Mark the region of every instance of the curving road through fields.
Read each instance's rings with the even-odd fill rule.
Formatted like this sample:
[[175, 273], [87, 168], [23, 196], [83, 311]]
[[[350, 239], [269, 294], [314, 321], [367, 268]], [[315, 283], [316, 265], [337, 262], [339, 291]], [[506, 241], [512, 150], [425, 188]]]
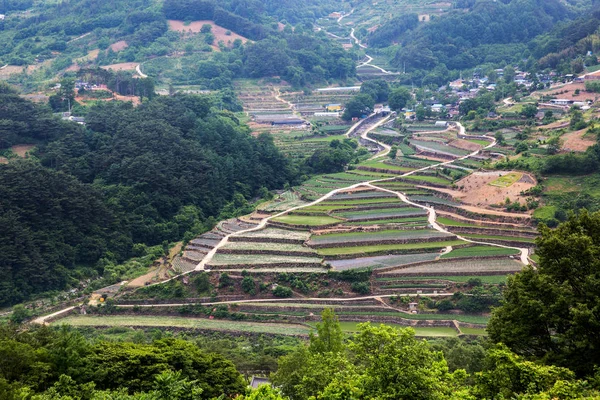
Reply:
[[[429, 224], [435, 229], [441, 232], [448, 233], [452, 233], [437, 224], [437, 215], [433, 207], [429, 207], [412, 202], [402, 193], [377, 187], [373, 184], [394, 180], [396, 177], [361, 182], [345, 187], [333, 190], [316, 200], [304, 205], [294, 207], [262, 219], [257, 226], [226, 235], [202, 260], [195, 268], [196, 271], [206, 270], [206, 266], [213, 258], [217, 251], [229, 242], [229, 238], [262, 229], [266, 226], [269, 221], [293, 211], [316, 205], [324, 201], [338, 193], [347, 191], [362, 186], [372, 187], [382, 191], [393, 193], [406, 203], [426, 210], [428, 213]], [[471, 243], [511, 249], [519, 250], [521, 262], [525, 265], [529, 264], [528, 257], [530, 251], [526, 248], [521, 248], [480, 241], [475, 241], [458, 236], [460, 239]], [[367, 137], [368, 133], [374, 129], [387, 121], [391, 117], [387, 117], [374, 123], [362, 133], [362, 137], [383, 147], [385, 149], [372, 158], [377, 158], [389, 153], [390, 147], [376, 140]], [[405, 177], [418, 172], [450, 164], [456, 161], [465, 159], [476, 154], [480, 151], [478, 150], [465, 156], [452, 160], [435, 164], [408, 172], [397, 177]], [[352, 126], [346, 134], [348, 136], [361, 125], [360, 121]], [[460, 136], [465, 134], [465, 127], [457, 121]], [[483, 149], [491, 148], [496, 144], [496, 140], [492, 139], [492, 142]], [[492, 138], [486, 136], [479, 136], [481, 139], [488, 140]]]

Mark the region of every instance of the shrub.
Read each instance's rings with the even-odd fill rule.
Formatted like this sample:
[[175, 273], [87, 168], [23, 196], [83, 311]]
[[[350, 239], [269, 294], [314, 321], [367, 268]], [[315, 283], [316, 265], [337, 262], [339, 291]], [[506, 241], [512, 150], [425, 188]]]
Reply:
[[287, 298], [292, 297], [293, 293], [291, 289], [291, 288], [284, 286], [278, 285], [272, 292], [274, 296], [282, 298]]
[[209, 279], [207, 274], [203, 272], [195, 277], [193, 281], [193, 284], [198, 292], [199, 293], [204, 293], [209, 291], [211, 287]]
[[368, 283], [369, 282], [353, 282], [351, 286], [351, 290], [356, 293], [362, 294], [366, 294], [370, 293], [370, 287]]
[[254, 279], [249, 276], [245, 276], [242, 281], [241, 287], [244, 292], [252, 295], [256, 294], [256, 284], [254, 280]]
[[479, 278], [470, 278], [467, 282], [469, 286], [481, 286], [482, 284], [482, 280]]
[[219, 286], [222, 288], [227, 287], [233, 285], [233, 280], [229, 275], [228, 273], [223, 273], [220, 275], [219, 282]]

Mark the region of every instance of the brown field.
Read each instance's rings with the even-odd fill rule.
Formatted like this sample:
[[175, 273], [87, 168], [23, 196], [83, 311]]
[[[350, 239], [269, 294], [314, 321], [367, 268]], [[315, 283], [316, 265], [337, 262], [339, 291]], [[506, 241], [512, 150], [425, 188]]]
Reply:
[[565, 151], [586, 152], [587, 148], [597, 143], [596, 141], [590, 138], [585, 138], [583, 137], [587, 131], [587, 128], [585, 129], [568, 133], [562, 136], [563, 144], [561, 150]]
[[457, 139], [452, 141], [449, 143], [450, 146], [470, 151], [476, 151], [484, 147], [476, 143], [470, 142], [466, 140], [461, 139]]
[[[569, 83], [562, 86], [555, 87], [545, 91], [541, 92], [534, 92], [533, 96], [541, 97], [542, 95], [546, 96], [550, 95], [562, 99], [567, 99], [580, 102], [578, 101], [594, 100], [597, 96], [597, 94], [588, 92], [585, 91], [585, 83]], [[579, 95], [575, 95], [575, 90], [580, 89]]]
[[222, 40], [227, 45], [231, 45], [235, 39], [240, 39], [244, 43], [248, 42], [248, 39], [233, 32], [229, 35], [226, 35], [227, 29], [217, 25], [213, 21], [205, 20], [191, 22], [189, 25], [185, 25], [184, 21], [172, 20], [168, 20], [169, 28], [174, 31], [183, 32], [199, 33], [203, 24], [208, 24], [212, 26], [212, 32], [215, 37], [215, 44]]
[[25, 144], [21, 145], [16, 145], [11, 147], [11, 151], [20, 157], [25, 158], [28, 152], [35, 148], [35, 145], [28, 144]]
[[7, 77], [13, 74], [20, 73], [22, 72], [24, 67], [22, 66], [14, 66], [8, 65], [0, 70], [0, 77]]
[[[524, 203], [526, 197], [520, 195], [520, 192], [535, 186], [535, 179], [528, 174], [524, 174], [522, 179], [508, 187], [500, 187], [488, 185], [489, 183], [508, 173], [508, 171], [495, 171], [491, 172], [476, 172], [464, 178], [456, 183], [458, 190], [446, 189], [435, 189], [451, 195], [456, 199], [468, 205], [468, 206], [463, 208], [475, 211], [474, 207], [467, 207], [470, 206], [477, 206], [486, 207], [495, 204], [503, 203], [507, 197], [512, 201], [518, 200]], [[490, 213], [494, 210], [487, 210], [486, 212]]]
[[125, 63], [122, 63], [114, 64], [103, 66], [100, 67], [107, 70], [117, 71], [122, 70], [126, 71], [129, 70], [135, 70], [138, 63], [134, 62], [129, 62]]
[[8, 159], [4, 157], [0, 157], [0, 164], [8, 164]]
[[122, 40], [120, 41], [119, 41], [110, 45], [110, 50], [111, 48], [114, 52], [118, 52], [123, 50], [127, 48], [128, 47], [128, 43], [126, 41]]

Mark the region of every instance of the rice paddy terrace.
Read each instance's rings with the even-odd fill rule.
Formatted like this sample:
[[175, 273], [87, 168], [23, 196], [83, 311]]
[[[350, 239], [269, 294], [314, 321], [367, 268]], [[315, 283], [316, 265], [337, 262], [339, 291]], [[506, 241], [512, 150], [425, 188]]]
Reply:
[[[356, 329], [356, 322], [369, 321], [415, 327], [421, 336], [483, 334], [487, 315], [475, 312], [457, 311], [455, 306], [441, 307], [457, 298], [482, 300], [499, 289], [508, 275], [521, 270], [528, 262], [536, 235], [528, 214], [509, 212], [485, 205], [470, 204], [460, 199], [458, 183], [479, 173], [494, 143], [493, 138], [469, 136], [459, 124], [459, 129], [419, 129], [411, 134], [394, 159], [378, 155], [344, 172], [314, 177], [260, 207], [251, 215], [221, 222], [213, 230], [190, 241], [173, 263], [175, 269], [184, 275], [157, 287], [181, 286], [183, 291], [174, 298], [158, 299], [159, 288], [143, 288], [116, 302], [119, 312], [130, 313], [137, 307], [131, 326], [169, 326], [194, 329], [222, 329], [250, 332], [282, 333], [306, 335], [323, 307], [333, 307], [348, 331]], [[165, 315], [214, 315], [215, 309], [237, 318], [252, 321], [261, 328], [232, 321], [206, 322], [204, 318], [186, 322]], [[521, 180], [523, 174], [507, 173], [488, 181], [490, 191], [507, 190]], [[190, 282], [207, 272], [214, 290], [209, 298], [194, 297]], [[124, 324], [121, 320], [92, 316], [72, 318], [71, 324]], [[364, 278], [351, 282], [346, 278], [359, 275], [366, 270], [372, 270]], [[372, 119], [364, 127], [367, 131], [382, 120]], [[289, 293], [277, 293], [277, 287], [285, 287]], [[250, 276], [251, 287], [241, 285]], [[487, 290], [485, 295], [478, 294], [477, 287]], [[376, 135], [384, 128], [370, 130]], [[168, 317], [159, 324], [152, 321]]]

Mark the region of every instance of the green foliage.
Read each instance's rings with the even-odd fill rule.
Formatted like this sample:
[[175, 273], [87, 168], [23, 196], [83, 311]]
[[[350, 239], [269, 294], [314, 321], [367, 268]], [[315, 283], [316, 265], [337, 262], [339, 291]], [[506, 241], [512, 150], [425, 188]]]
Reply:
[[369, 283], [365, 282], [353, 282], [351, 286], [351, 290], [356, 293], [361, 294], [366, 294], [370, 293], [370, 287]]
[[244, 292], [252, 295], [256, 294], [256, 283], [253, 278], [249, 276], [245, 276], [242, 281], [241, 285], [242, 289]]
[[600, 213], [590, 214], [583, 210], [579, 215], [571, 215], [567, 221], [554, 230], [541, 226], [536, 252], [539, 257], [538, 269], [527, 268], [509, 279], [501, 307], [495, 310], [488, 326], [488, 331], [493, 340], [504, 343], [518, 354], [533, 356], [546, 362], [569, 368], [581, 375], [590, 374], [599, 363], [598, 355], [593, 349], [599, 346], [595, 331], [600, 322], [597, 317], [600, 292], [598, 275], [600, 266], [597, 255], [600, 250], [599, 236], [600, 222]]
[[293, 293], [291, 288], [285, 286], [279, 285], [278, 285], [272, 290], [272, 294], [277, 297], [283, 298], [287, 298], [292, 297]]
[[19, 324], [23, 322], [32, 316], [32, 312], [28, 309], [23, 306], [24, 305], [19, 304], [19, 305], [14, 306], [12, 310], [12, 314], [10, 315], [9, 319], [12, 323]]
[[375, 102], [371, 96], [367, 94], [360, 94], [355, 96], [345, 104], [345, 109], [341, 119], [347, 120], [351, 120], [353, 118], [358, 118], [363, 116], [368, 115], [373, 111]]
[[388, 100], [388, 96], [390, 91], [389, 85], [386, 80], [380, 79], [375, 79], [366, 81], [362, 84], [360, 89], [360, 93], [369, 95], [373, 100], [375, 102], [383, 102]]
[[329, 271], [328, 274], [334, 279], [350, 282], [368, 282], [373, 272], [372, 267], [367, 269], [351, 269], [340, 271]]
[[405, 107], [408, 103], [408, 102], [412, 100], [412, 95], [408, 89], [404, 87], [400, 87], [392, 90], [389, 95], [389, 105], [391, 109], [398, 111]]
[[204, 272], [203, 272], [199, 274], [193, 279], [193, 283], [197, 290], [199, 294], [201, 294], [209, 292], [211, 288], [211, 284], [210, 283], [208, 274]]
[[9, 304], [24, 300], [33, 293], [62, 289], [73, 283], [70, 278], [80, 266], [96, 267], [87, 275], [102, 274], [113, 284], [126, 272], [116, 265], [133, 255], [134, 240], [149, 246], [178, 241], [185, 235], [196, 235], [213, 227], [215, 215], [226, 218], [250, 212], [252, 207], [247, 200], [266, 190], [283, 186], [296, 173], [275, 146], [272, 137], [264, 134], [254, 139], [232, 114], [211, 110], [211, 98], [195, 96], [159, 97], [134, 108], [130, 103], [102, 102], [88, 109], [85, 130], [73, 123], [65, 124], [55, 119], [49, 111], [22, 99], [3, 84], [0, 91], [5, 107], [0, 107], [0, 118], [4, 121], [0, 133], [0, 146], [37, 141], [40, 163], [28, 160], [0, 166], [0, 209], [5, 210], [0, 218], [4, 230], [0, 235], [0, 246], [4, 255], [0, 263], [0, 270], [5, 278], [0, 288], [0, 304]]
[[324, 354], [329, 353], [339, 353], [343, 348], [342, 346], [343, 334], [337, 317], [334, 313], [332, 309], [327, 308], [323, 310], [321, 316], [322, 322], [316, 324], [317, 331], [317, 335], [312, 334], [311, 332], [309, 350], [312, 353]]

